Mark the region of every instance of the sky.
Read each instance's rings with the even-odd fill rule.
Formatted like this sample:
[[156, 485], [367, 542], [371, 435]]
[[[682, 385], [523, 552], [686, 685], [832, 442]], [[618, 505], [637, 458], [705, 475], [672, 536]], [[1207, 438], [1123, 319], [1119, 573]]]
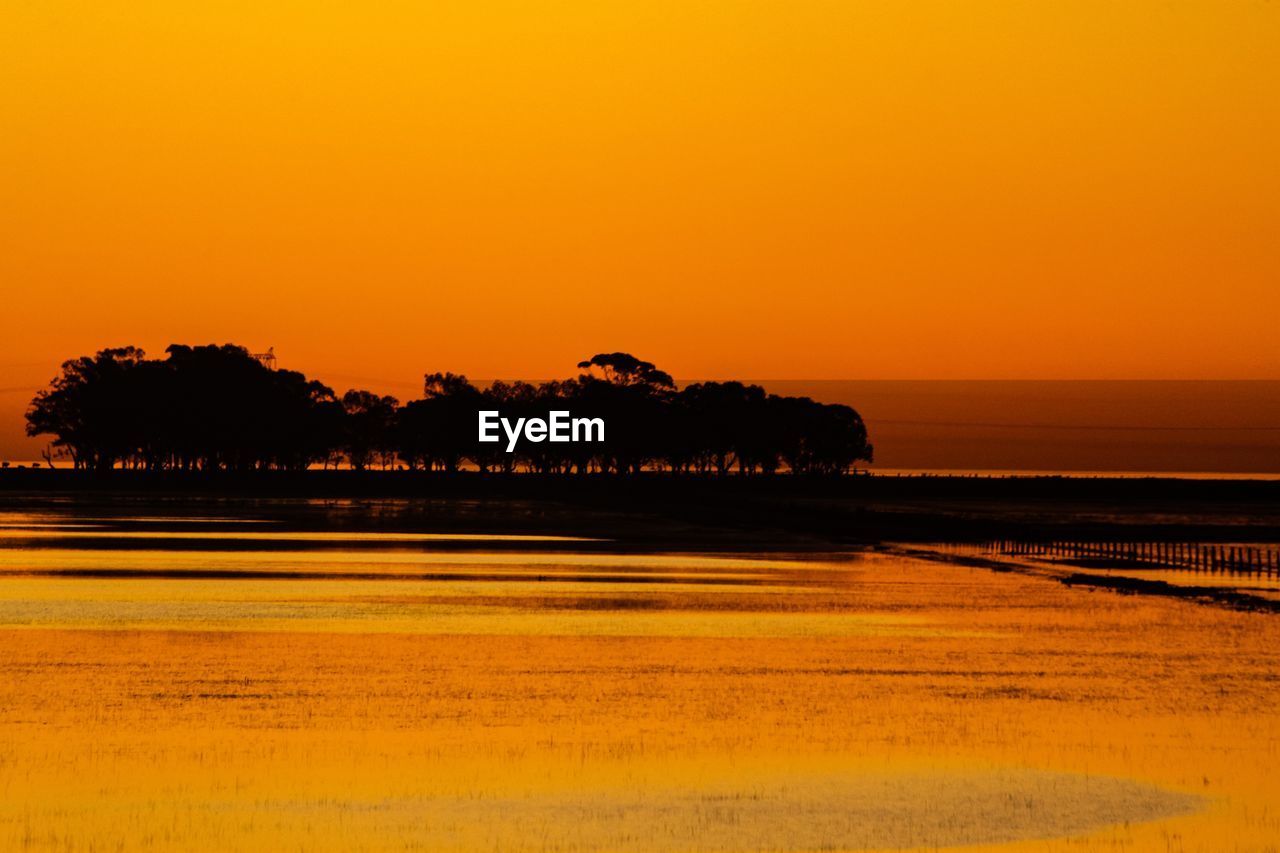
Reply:
[[650, 0], [643, 2], [144, 2], [8, 3], [0, 27], [0, 456], [17, 452], [24, 404], [66, 358], [128, 343], [158, 354], [169, 343], [233, 342], [278, 352], [281, 364], [329, 381], [412, 396], [422, 372], [447, 369], [479, 377], [562, 377], [596, 351], [630, 350], [680, 377], [779, 379], [1280, 379], [1280, 49], [1280, 3], [1176, 0], [1072, 3]]

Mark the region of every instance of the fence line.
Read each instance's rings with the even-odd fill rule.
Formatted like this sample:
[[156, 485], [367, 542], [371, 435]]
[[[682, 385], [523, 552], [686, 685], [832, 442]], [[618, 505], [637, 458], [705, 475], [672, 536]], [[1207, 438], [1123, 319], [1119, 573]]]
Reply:
[[1132, 567], [1180, 569], [1213, 574], [1238, 574], [1274, 577], [1280, 574], [1280, 544], [1211, 544], [1188, 542], [1150, 541], [1102, 541], [1001, 539], [977, 543], [979, 552], [1009, 556], [1083, 561], [1094, 560], [1119, 563]]

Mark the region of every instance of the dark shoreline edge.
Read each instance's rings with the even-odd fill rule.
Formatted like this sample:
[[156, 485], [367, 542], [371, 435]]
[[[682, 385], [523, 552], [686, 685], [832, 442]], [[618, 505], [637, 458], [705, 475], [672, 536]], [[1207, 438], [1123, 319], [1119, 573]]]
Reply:
[[[720, 546], [738, 537], [743, 551], [767, 543], [822, 547], [891, 542], [977, 542], [991, 539], [1240, 542], [1280, 542], [1280, 480], [1240, 480], [1036, 477], [995, 478], [931, 476], [759, 477], [646, 474], [626, 476], [451, 474], [399, 471], [323, 471], [195, 475], [115, 471], [102, 478], [71, 470], [0, 469], [0, 508], [162, 502], [167, 504], [250, 501], [392, 501], [411, 505], [480, 507], [475, 518], [455, 519], [462, 528], [546, 532], [591, 536], [605, 531], [618, 543], [672, 539], [674, 544], [695, 546], [705, 536]], [[388, 528], [414, 529], [425, 519], [413, 515], [386, 518]], [[447, 512], [435, 522], [450, 524]]]
[[134, 491], [184, 493], [268, 494], [291, 496], [361, 495], [366, 496], [420, 496], [463, 491], [499, 493], [605, 489], [669, 489], [693, 486], [730, 492], [760, 493], [950, 495], [1127, 496], [1166, 494], [1227, 497], [1280, 497], [1280, 472], [1272, 478], [1145, 476], [1114, 476], [1055, 474], [998, 475], [954, 474], [877, 474], [865, 471], [842, 476], [773, 474], [761, 475], [644, 472], [636, 474], [484, 473], [468, 470], [447, 473], [403, 470], [332, 470], [227, 472], [191, 472], [118, 469], [104, 473], [32, 466], [0, 469], [0, 490], [107, 491]]

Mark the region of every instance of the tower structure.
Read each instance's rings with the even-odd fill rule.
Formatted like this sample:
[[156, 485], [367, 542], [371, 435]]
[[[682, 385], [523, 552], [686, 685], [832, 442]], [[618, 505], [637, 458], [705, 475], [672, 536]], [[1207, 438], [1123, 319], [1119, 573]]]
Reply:
[[252, 353], [251, 356], [264, 366], [270, 370], [275, 370], [277, 367], [277, 360], [273, 346], [263, 353]]

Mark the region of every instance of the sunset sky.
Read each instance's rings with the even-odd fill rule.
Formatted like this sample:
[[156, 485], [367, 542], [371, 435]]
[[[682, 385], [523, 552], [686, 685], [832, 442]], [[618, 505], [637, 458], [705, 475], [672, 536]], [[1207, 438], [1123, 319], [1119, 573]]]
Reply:
[[137, 344], [158, 355], [169, 342], [232, 341], [277, 350], [282, 362], [344, 388], [363, 384], [408, 397], [424, 369], [449, 369], [480, 377], [560, 377], [593, 352], [626, 348], [683, 377], [835, 378], [1280, 378], [1280, 2], [1145, 2], [710, 2], [124, 2], [7, 4], [0, 39], [0, 456], [17, 445], [23, 407], [63, 359], [111, 345]]

